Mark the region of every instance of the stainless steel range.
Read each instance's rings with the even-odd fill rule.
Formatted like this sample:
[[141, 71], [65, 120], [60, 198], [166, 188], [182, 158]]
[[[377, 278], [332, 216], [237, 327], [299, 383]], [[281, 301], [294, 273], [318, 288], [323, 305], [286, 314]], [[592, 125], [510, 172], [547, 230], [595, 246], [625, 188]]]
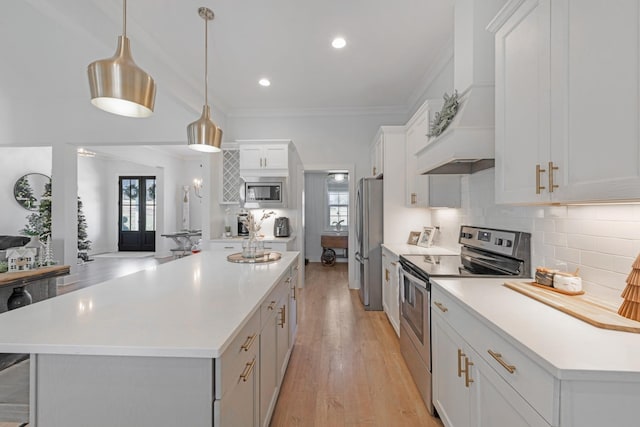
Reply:
[[531, 277], [531, 263], [530, 234], [523, 232], [466, 226], [461, 226], [459, 242], [462, 246], [460, 255], [435, 256], [423, 255], [405, 255], [400, 257], [401, 270], [400, 275], [400, 343], [401, 351], [414, 380], [430, 413], [435, 413], [432, 401], [431, 366], [430, 278], [447, 277]]

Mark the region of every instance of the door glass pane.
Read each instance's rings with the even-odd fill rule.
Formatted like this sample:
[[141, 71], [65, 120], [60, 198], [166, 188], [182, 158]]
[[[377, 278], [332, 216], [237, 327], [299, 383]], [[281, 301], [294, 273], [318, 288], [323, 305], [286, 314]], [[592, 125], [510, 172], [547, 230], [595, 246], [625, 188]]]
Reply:
[[156, 180], [147, 178], [145, 181], [146, 192], [145, 203], [146, 216], [145, 217], [145, 231], [155, 231], [156, 227]]
[[122, 201], [121, 206], [121, 218], [122, 220], [121, 231], [138, 231], [138, 206], [139, 184], [139, 179], [122, 179], [122, 192], [121, 197]]

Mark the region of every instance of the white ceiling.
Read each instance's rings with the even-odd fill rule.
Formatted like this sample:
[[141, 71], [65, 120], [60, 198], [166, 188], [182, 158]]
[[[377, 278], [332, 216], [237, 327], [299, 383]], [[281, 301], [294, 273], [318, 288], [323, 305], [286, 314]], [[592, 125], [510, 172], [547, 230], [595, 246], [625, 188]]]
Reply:
[[[450, 42], [453, 32], [453, 0], [129, 0], [127, 6], [127, 30], [135, 61], [155, 78], [162, 102], [176, 102], [194, 111], [194, 119], [200, 113], [204, 98], [204, 21], [196, 12], [201, 5], [211, 8], [217, 16], [209, 25], [209, 103], [228, 115], [344, 111], [388, 111], [409, 113], [416, 101], [432, 67]], [[122, 33], [122, 0], [23, 0], [2, 2], [0, 6], [0, 37], [4, 62], [0, 70], [0, 97], [17, 97], [21, 100], [69, 97], [81, 99], [89, 96], [86, 69], [89, 62], [114, 55], [118, 35]], [[348, 45], [342, 50], [332, 49], [331, 42], [336, 34], [345, 37]], [[263, 88], [256, 83], [263, 76], [272, 81], [271, 87]]]

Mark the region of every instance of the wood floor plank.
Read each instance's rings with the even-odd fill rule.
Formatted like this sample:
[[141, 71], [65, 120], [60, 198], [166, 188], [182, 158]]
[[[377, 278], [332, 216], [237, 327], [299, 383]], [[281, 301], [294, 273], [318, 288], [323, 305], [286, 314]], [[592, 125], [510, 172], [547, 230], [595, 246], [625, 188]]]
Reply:
[[298, 293], [299, 315], [298, 336], [271, 423], [272, 427], [302, 426], [306, 427], [343, 426], [415, 426], [442, 427], [440, 420], [429, 415], [401, 355], [397, 336], [383, 312], [366, 312], [360, 302], [357, 291], [348, 289], [348, 272], [346, 264], [337, 264], [333, 267], [325, 267], [318, 263], [311, 263], [306, 268], [305, 288]]

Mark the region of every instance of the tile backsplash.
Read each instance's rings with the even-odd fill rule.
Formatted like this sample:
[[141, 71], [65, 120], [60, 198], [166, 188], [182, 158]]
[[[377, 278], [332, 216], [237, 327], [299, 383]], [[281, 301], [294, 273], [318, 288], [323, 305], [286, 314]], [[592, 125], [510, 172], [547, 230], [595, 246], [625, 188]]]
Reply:
[[460, 225], [473, 225], [530, 232], [532, 236], [532, 269], [542, 265], [567, 271], [579, 270], [585, 290], [608, 300], [621, 301], [620, 294], [626, 285], [626, 279], [632, 268], [632, 264], [640, 250], [640, 205], [538, 206], [518, 206], [498, 205], [494, 204], [494, 168], [462, 177], [462, 209], [432, 209], [432, 224], [440, 227], [437, 245], [448, 247], [456, 246]]

